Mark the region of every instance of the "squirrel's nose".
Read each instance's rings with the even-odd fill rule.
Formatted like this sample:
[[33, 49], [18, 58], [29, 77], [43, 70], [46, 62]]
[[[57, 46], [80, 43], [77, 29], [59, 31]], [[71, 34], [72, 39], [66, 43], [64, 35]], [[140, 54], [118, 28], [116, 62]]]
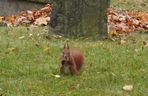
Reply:
[[66, 55], [62, 56], [65, 57], [63, 59], [67, 61], [69, 60], [69, 57]]
[[65, 54], [64, 58], [67, 60], [68, 58]]

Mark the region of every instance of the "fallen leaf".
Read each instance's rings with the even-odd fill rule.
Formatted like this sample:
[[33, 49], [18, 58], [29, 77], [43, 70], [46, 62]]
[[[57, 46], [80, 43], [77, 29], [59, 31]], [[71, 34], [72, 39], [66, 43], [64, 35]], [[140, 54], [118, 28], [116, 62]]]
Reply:
[[6, 54], [10, 54], [8, 53], [12, 52], [18, 53], [19, 52], [19, 48], [15, 47], [17, 48], [8, 48], [6, 52], [4, 53]]
[[117, 33], [115, 29], [111, 29], [111, 31], [107, 34], [111, 37], [113, 37], [118, 35], [118, 31]]
[[17, 48], [8, 48], [8, 51], [17, 52], [20, 50]]
[[139, 52], [139, 49], [137, 49], [133, 50], [137, 53]]
[[148, 28], [148, 23], [147, 25], [148, 17], [148, 12], [141, 12], [135, 11], [131, 11], [116, 9], [109, 8], [108, 11], [108, 24], [110, 27], [111, 28], [115, 28], [115, 30], [119, 33], [125, 33], [137, 31], [142, 30], [147, 30]]
[[54, 38], [59, 39], [63, 38], [62, 37], [61, 35], [54, 35]]
[[38, 27], [38, 26], [31, 24], [28, 28], [28, 30], [33, 31]]
[[148, 48], [148, 41], [143, 41], [144, 47], [144, 48]]
[[32, 91], [32, 84], [29, 84], [28, 87], [28, 92], [31, 93]]
[[119, 42], [120, 45], [123, 45], [127, 42], [125, 40], [121, 39]]
[[51, 40], [51, 35], [48, 34], [50, 33], [45, 33], [44, 35], [46, 39]]
[[80, 84], [75, 84], [77, 85], [71, 85], [70, 88], [72, 90], [78, 89], [80, 86]]
[[36, 19], [34, 23], [34, 24], [39, 26], [43, 25], [47, 25], [50, 20], [50, 17], [41, 17], [37, 19]]
[[60, 75], [55, 75], [55, 78], [60, 78]]
[[50, 75], [56, 78], [60, 78], [61, 76], [57, 74], [57, 75], [52, 74]]
[[23, 11], [15, 15], [10, 16], [0, 17], [0, 22], [1, 22], [7, 25], [8, 26], [15, 26], [15, 25], [19, 26], [23, 24], [32, 24], [43, 25], [41, 24], [47, 25], [49, 20], [50, 20], [49, 14], [51, 14], [52, 8], [50, 4], [47, 4], [46, 6], [40, 9], [35, 9], [31, 10]]
[[27, 19], [27, 17], [22, 16], [20, 17], [17, 19], [16, 19], [14, 23], [16, 23], [14, 24], [18, 26], [22, 24], [22, 21]]
[[33, 35], [34, 34], [29, 34], [29, 37], [32, 37]]
[[40, 44], [39, 43], [35, 43], [35, 46], [39, 48], [40, 48]]
[[49, 51], [49, 47], [46, 48], [45, 47], [43, 51], [48, 53]]
[[2, 22], [4, 17], [1, 17], [0, 15], [0, 22]]
[[123, 90], [126, 91], [132, 91], [133, 89], [133, 85], [125, 85], [124, 87], [123, 85]]
[[25, 37], [26, 36], [23, 36], [19, 37], [19, 39], [24, 39]]

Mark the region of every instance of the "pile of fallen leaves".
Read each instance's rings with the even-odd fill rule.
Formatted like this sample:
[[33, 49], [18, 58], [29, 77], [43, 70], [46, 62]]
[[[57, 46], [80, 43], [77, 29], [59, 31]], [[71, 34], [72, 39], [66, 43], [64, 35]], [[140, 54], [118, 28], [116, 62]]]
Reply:
[[[148, 12], [136, 12], [138, 11], [131, 12], [131, 11], [115, 9], [109, 8], [108, 11], [108, 24], [110, 31], [111, 34], [114, 35], [118, 34], [119, 33], [127, 33], [135, 31], [144, 30], [148, 30]], [[32, 25], [41, 26], [39, 25], [44, 25], [46, 26], [50, 20], [50, 16], [52, 9], [51, 5], [49, 4], [46, 5], [46, 6], [38, 10], [36, 9], [31, 10], [23, 11], [15, 15], [3, 17], [0, 17], [0, 23], [6, 24], [8, 26], [20, 26], [25, 24]]]
[[122, 33], [127, 33], [135, 31], [144, 30], [148, 30], [148, 12], [139, 12], [135, 11], [131, 12], [131, 11], [115, 9], [109, 8], [108, 13], [108, 23], [110, 31], [110, 32], [114, 32], [111, 34]]
[[50, 20], [49, 14], [50, 16], [52, 9], [52, 8], [50, 4], [47, 4], [46, 6], [38, 10], [36, 9], [31, 10], [23, 11], [15, 15], [3, 17], [0, 17], [0, 22], [7, 25], [8, 26], [20, 26], [25, 24], [25, 25], [29, 24], [27, 25], [36, 25], [38, 26], [43, 25], [47, 25]]

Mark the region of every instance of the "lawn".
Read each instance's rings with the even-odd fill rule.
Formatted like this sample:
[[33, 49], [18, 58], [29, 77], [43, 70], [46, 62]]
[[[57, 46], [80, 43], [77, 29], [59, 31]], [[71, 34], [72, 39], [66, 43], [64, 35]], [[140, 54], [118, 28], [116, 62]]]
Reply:
[[[0, 90], [0, 96], [148, 96], [148, 48], [144, 48], [143, 41], [148, 40], [148, 34], [143, 32], [144, 33], [138, 33], [136, 32], [128, 35], [125, 44], [121, 45], [118, 44], [118, 41], [109, 41], [111, 40], [102, 41], [94, 40], [86, 38], [81, 38], [77, 39], [61, 37], [61, 38], [51, 34], [50, 39], [45, 38], [46, 27], [33, 28], [21, 27], [0, 27]], [[85, 59], [85, 65], [81, 72], [78, 76], [70, 76], [72, 75], [64, 76], [60, 75], [60, 79], [54, 76], [59, 74], [60, 62], [60, 57], [62, 52], [62, 48], [66, 39], [69, 39], [70, 47], [82, 49], [80, 50], [84, 53]], [[148, 5], [146, 6], [147, 0], [111, 0], [111, 6], [114, 8], [122, 8], [120, 9], [147, 11]], [[133, 85], [133, 90], [129, 91], [122, 90], [124, 85]]]
[[111, 2], [111, 7], [121, 9], [133, 11], [133, 10], [136, 11], [134, 10], [139, 11], [148, 11], [148, 0], [110, 0]]
[[[95, 41], [88, 39], [70, 39], [70, 46], [80, 48], [85, 56], [85, 65], [81, 73], [77, 76], [61, 76], [59, 79], [53, 76], [59, 74], [60, 60], [61, 50], [63, 46], [64, 42], [67, 38], [56, 38], [55, 36], [51, 36], [51, 39], [49, 40], [44, 37], [44, 32], [46, 28], [39, 28], [29, 29], [24, 27], [16, 28], [11, 28], [1, 27], [0, 30], [0, 90], [0, 94], [4, 94], [4, 96], [147, 96], [148, 92], [147, 88], [148, 84], [147, 79], [148, 81], [148, 48], [143, 48], [143, 44], [142, 41], [148, 38], [148, 34], [143, 34], [137, 33], [129, 35], [125, 44], [120, 46], [117, 41]], [[122, 88], [125, 85], [133, 85], [133, 90], [129, 92], [124, 91]]]

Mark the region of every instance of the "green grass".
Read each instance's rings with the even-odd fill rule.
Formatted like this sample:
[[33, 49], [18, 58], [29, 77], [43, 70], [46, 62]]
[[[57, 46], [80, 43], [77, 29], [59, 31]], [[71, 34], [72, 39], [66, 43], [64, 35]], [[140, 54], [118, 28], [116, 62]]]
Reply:
[[[137, 34], [137, 33], [129, 35], [125, 44], [123, 45], [119, 45], [118, 42], [108, 41], [94, 41], [90, 39], [70, 39], [70, 47], [77, 47], [81, 49], [85, 56], [85, 65], [81, 73], [77, 76], [62, 76], [59, 78], [55, 78], [53, 75], [59, 74], [60, 61], [61, 49], [63, 47], [64, 41], [68, 38], [57, 39], [51, 36], [51, 40], [47, 40], [44, 36], [44, 28], [40, 28], [29, 30], [24, 27], [15, 28], [0, 27], [0, 95], [3, 94], [3, 96], [147, 96], [148, 94], [148, 48], [143, 48], [142, 41], [148, 39], [148, 34]], [[148, 7], [147, 0], [111, 0], [111, 7], [125, 9], [130, 10], [134, 10], [147, 11]], [[133, 85], [134, 87], [133, 91], [129, 92], [123, 91], [122, 87], [129, 84]], [[137, 43], [132, 43], [134, 39]], [[25, 37], [22, 39], [18, 39], [23, 36]], [[29, 35], [32, 34], [32, 36]]]
[[111, 2], [111, 7], [124, 10], [128, 10], [133, 11], [133, 10], [136, 11], [134, 10], [139, 11], [147, 11], [148, 9], [148, 0], [110, 0]]
[[[108, 41], [93, 41], [89, 39], [70, 39], [70, 47], [77, 47], [81, 49], [85, 56], [85, 65], [81, 73], [77, 76], [62, 76], [59, 78], [55, 78], [53, 75], [59, 74], [61, 48], [63, 45], [66, 38], [56, 39], [53, 37], [49, 41], [43, 36], [44, 32], [44, 28], [39, 28], [31, 30], [26, 30], [28, 29], [24, 27], [16, 28], [11, 28], [1, 27], [0, 30], [0, 90], [0, 94], [4, 92], [4, 96], [147, 96], [148, 94], [148, 81], [147, 83], [148, 77], [148, 48], [142, 48], [142, 41], [146, 39], [148, 36], [147, 34], [143, 35], [135, 34], [137, 35], [133, 35], [128, 36], [128, 40], [124, 46], [118, 45], [118, 42]], [[128, 84], [132, 84], [134, 87], [133, 91], [129, 92], [122, 91], [122, 87]], [[136, 44], [131, 41], [135, 38]], [[24, 36], [23, 40], [18, 38]], [[32, 34], [31, 38], [28, 34]], [[10, 49], [14, 48], [14, 51], [10, 50]], [[49, 48], [49, 50], [44, 50]]]

